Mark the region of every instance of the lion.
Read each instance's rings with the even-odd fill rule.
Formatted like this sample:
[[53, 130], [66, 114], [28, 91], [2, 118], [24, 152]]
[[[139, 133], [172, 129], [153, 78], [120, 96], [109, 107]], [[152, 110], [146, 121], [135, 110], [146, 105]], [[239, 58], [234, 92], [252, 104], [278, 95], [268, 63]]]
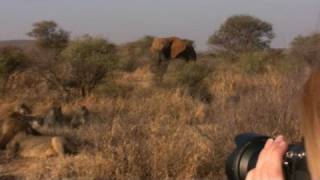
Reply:
[[12, 112], [8, 119], [3, 120], [0, 128], [1, 132], [0, 137], [0, 149], [5, 149], [6, 145], [11, 141], [14, 136], [20, 132], [24, 132], [27, 134], [35, 135], [36, 136], [41, 135], [39, 132], [32, 128], [28, 121], [26, 119], [25, 121], [25, 116], [17, 112]]
[[76, 127], [80, 127], [78, 126], [83, 125], [87, 123], [89, 119], [90, 113], [87, 107], [85, 106], [81, 106], [72, 118], [71, 122], [71, 126], [75, 128]]
[[28, 134], [25, 132], [19, 132], [7, 145], [6, 149], [7, 149], [9, 153], [25, 158], [46, 158], [54, 156], [64, 157], [66, 153], [74, 153], [75, 151], [70, 142], [67, 141], [67, 139], [61, 136], [36, 136]]
[[47, 127], [52, 127], [61, 126], [65, 124], [65, 118], [62, 112], [62, 109], [60, 105], [53, 105], [49, 111], [48, 113], [43, 120], [43, 125], [45, 125]]
[[32, 110], [31, 109], [27, 104], [23, 103], [19, 104], [16, 108], [15, 106], [15, 112], [19, 113], [23, 115], [28, 115], [32, 114]]

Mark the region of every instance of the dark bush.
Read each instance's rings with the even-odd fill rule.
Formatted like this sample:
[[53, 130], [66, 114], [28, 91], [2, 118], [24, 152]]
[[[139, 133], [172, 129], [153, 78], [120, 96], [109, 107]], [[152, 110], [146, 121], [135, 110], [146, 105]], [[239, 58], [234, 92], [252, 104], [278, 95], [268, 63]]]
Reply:
[[153, 38], [152, 36], [146, 36], [142, 38], [132, 42], [127, 43], [123, 45], [118, 48], [119, 64], [119, 68], [124, 71], [131, 72], [135, 70], [140, 66], [147, 64], [149, 59], [149, 49], [150, 49]]
[[203, 65], [195, 63], [186, 63], [182, 68], [180, 72], [178, 72], [177, 77], [178, 84], [180, 84], [183, 86], [191, 87], [195, 87], [202, 83], [207, 76], [208, 76], [210, 72], [210, 68], [209, 70], [206, 65]]
[[86, 36], [70, 43], [66, 49], [62, 53], [62, 55], [66, 61], [70, 64], [70, 73], [71, 75], [69, 81], [73, 84], [72, 88], [78, 89], [83, 97], [87, 96], [95, 87], [105, 79], [107, 75], [114, 71], [116, 68], [117, 62], [117, 58], [115, 55], [115, 45], [111, 43], [104, 39]]
[[209, 91], [208, 92], [208, 87], [206, 81], [211, 72], [211, 68], [210, 70], [205, 64], [201, 64], [197, 62], [191, 62], [187, 63], [183, 61], [176, 61], [169, 64], [166, 72], [163, 76], [162, 83], [164, 86], [173, 88], [176, 87], [186, 90], [187, 93], [193, 97], [198, 98], [206, 102], [210, 102], [211, 98], [211, 95]]
[[139, 66], [137, 61], [136, 58], [127, 56], [128, 57], [123, 57], [120, 59], [119, 60], [118, 67], [119, 65], [120, 70], [122, 70], [128, 72], [132, 72], [137, 69], [138, 65]]
[[129, 54], [135, 56], [140, 57], [145, 56], [149, 54], [149, 50], [150, 48], [154, 37], [150, 36], [145, 36], [135, 41], [131, 42], [130, 42], [125, 45], [128, 50], [132, 54]]
[[6, 78], [11, 74], [22, 66], [25, 60], [27, 59], [26, 56], [21, 49], [11, 46], [6, 47], [0, 48], [0, 77], [2, 78]]
[[268, 71], [276, 71], [282, 73], [289, 73], [295, 71], [297, 71], [301, 65], [296, 59], [290, 57], [279, 50], [267, 50], [269, 51], [252, 52], [239, 54], [239, 58], [237, 59], [235, 64], [236, 66], [241, 72], [249, 74], [260, 74], [265, 73]]
[[241, 71], [250, 74], [262, 73], [267, 71], [267, 65], [269, 65], [269, 62], [264, 53], [260, 53], [256, 52], [257, 53], [247, 53], [240, 55], [239, 62], [238, 61]]
[[114, 82], [107, 82], [107, 83], [99, 85], [94, 91], [94, 93], [104, 96], [115, 98], [119, 98], [120, 97], [125, 98], [129, 96], [132, 92], [134, 89], [134, 87], [129, 85], [125, 85]]
[[6, 46], [8, 47], [4, 47], [0, 48], [0, 81], [1, 85], [2, 93], [5, 91], [9, 77], [14, 73], [23, 67], [27, 58], [25, 54], [24, 54], [22, 50], [16, 47], [10, 46]]
[[291, 44], [291, 47], [290, 52], [292, 56], [303, 62], [305, 62], [309, 64], [310, 65], [314, 65], [319, 63], [320, 59], [320, 33], [316, 33], [308, 36], [299, 36], [295, 38]]

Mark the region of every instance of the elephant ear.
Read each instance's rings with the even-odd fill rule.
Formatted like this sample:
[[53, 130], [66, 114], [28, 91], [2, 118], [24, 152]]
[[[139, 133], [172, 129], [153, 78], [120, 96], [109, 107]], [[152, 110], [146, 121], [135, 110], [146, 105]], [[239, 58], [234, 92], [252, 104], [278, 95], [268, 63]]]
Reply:
[[165, 38], [154, 38], [154, 39], [151, 46], [150, 50], [152, 53], [156, 53], [162, 50], [168, 42], [166, 41], [169, 41]]
[[171, 48], [171, 58], [177, 58], [179, 55], [180, 54], [186, 49], [189, 43], [183, 40], [179, 39], [175, 39], [172, 43]]

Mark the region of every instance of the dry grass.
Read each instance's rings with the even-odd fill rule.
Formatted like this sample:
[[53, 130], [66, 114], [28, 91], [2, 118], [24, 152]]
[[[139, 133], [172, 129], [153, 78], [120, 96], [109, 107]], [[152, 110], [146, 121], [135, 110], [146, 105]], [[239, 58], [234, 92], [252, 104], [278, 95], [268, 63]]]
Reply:
[[[237, 134], [243, 132], [254, 132], [272, 135], [283, 134], [290, 140], [298, 140], [300, 136], [298, 119], [296, 112], [297, 97], [304, 78], [301, 73], [285, 74], [270, 71], [266, 73], [253, 76], [240, 73], [230, 70], [215, 71], [206, 80], [211, 93], [214, 97], [212, 104], [205, 103], [191, 97], [181, 88], [165, 89], [152, 84], [153, 75], [147, 65], [131, 73], [124, 73], [117, 79], [118, 83], [135, 87], [124, 97], [113, 97], [93, 95], [84, 99], [63, 103], [63, 112], [70, 115], [79, 105], [85, 105], [93, 112], [94, 116], [88, 126], [77, 129], [65, 128], [45, 131], [49, 133], [61, 134], [66, 136], [78, 145], [79, 153], [65, 158], [35, 159], [10, 159], [5, 163], [1, 162], [0, 174], [7, 175], [15, 175], [23, 179], [60, 179], [65, 178], [78, 179], [224, 179], [224, 161], [233, 148], [233, 137]], [[45, 114], [50, 106], [51, 100], [41, 93], [37, 96], [23, 99], [33, 107], [35, 114]], [[0, 119], [20, 101], [19, 97], [3, 99], [0, 103]]]

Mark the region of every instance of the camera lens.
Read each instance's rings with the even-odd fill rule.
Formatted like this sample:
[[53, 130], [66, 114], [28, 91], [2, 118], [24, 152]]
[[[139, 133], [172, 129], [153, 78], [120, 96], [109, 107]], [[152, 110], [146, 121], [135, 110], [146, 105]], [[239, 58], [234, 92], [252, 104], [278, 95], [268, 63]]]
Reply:
[[[236, 136], [235, 140], [237, 147], [233, 152], [228, 158], [226, 162], [226, 173], [229, 180], [245, 180], [248, 173], [251, 169], [255, 168], [259, 155], [269, 137], [255, 134], [248, 133]], [[306, 155], [303, 143], [296, 144], [289, 144], [287, 152], [284, 156], [283, 161], [283, 172], [286, 180], [310, 180], [310, 174], [308, 170], [306, 159]]]
[[230, 155], [226, 162], [226, 173], [228, 177], [229, 180], [245, 180], [245, 178], [248, 172], [255, 167], [261, 150], [262, 150], [268, 138], [267, 136], [261, 136], [254, 134], [242, 134], [238, 136], [237, 136], [235, 140], [237, 145], [237, 149]]

